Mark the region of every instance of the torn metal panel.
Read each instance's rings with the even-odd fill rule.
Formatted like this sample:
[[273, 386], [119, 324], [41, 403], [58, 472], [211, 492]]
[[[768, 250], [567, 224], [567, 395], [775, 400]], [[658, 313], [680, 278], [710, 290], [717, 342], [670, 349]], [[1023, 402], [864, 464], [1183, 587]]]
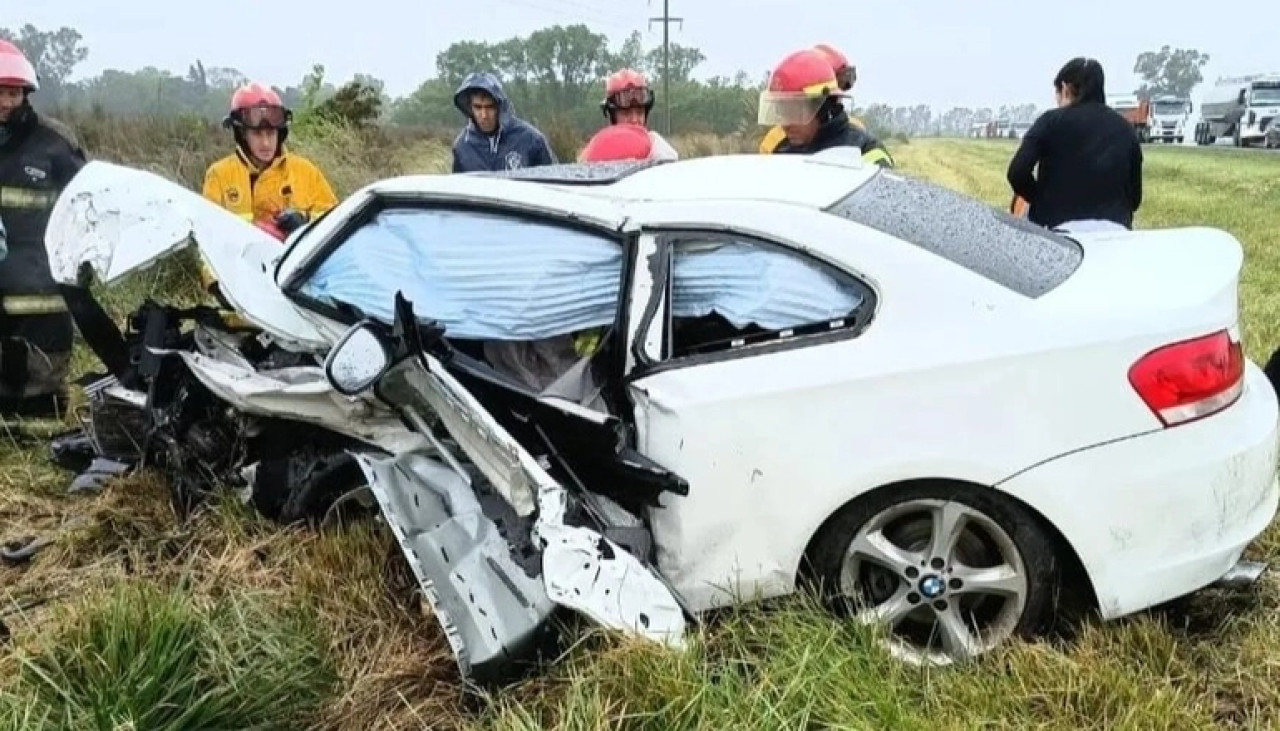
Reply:
[[466, 678], [502, 672], [510, 661], [530, 656], [554, 607], [540, 579], [531, 576], [513, 559], [510, 547], [494, 521], [485, 512], [468, 482], [453, 470], [415, 450], [384, 458], [363, 454], [355, 454], [386, 519], [449, 641], [461, 674]]
[[[520, 519], [532, 516], [531, 541], [541, 555], [541, 570], [547, 596], [555, 603], [578, 612], [607, 627], [642, 636], [676, 647], [684, 642], [685, 616], [677, 596], [653, 570], [618, 544], [590, 528], [567, 524], [570, 495], [435, 357], [421, 351], [392, 367], [377, 385], [381, 396], [406, 407], [406, 411], [427, 410], [433, 411], [479, 473], [473, 480], [442, 447], [442, 457], [449, 461], [461, 481], [502, 496], [504, 504]], [[405, 550], [408, 561], [425, 564], [414, 569], [421, 576], [439, 572], [443, 556], [429, 552]], [[404, 483], [397, 490], [421, 490]], [[480, 575], [467, 575], [471, 582], [482, 580]], [[387, 502], [400, 498], [388, 495]]]
[[274, 282], [274, 267], [285, 248], [272, 237], [192, 191], [152, 173], [100, 161], [90, 161], [71, 181], [53, 208], [45, 237], [52, 275], [60, 284], [77, 285], [82, 265], [87, 264], [105, 284], [147, 267], [194, 242], [202, 256], [217, 276], [222, 294], [242, 315], [294, 350], [322, 349], [329, 344], [283, 295]]
[[196, 378], [216, 396], [236, 409], [245, 413], [309, 423], [390, 450], [411, 448], [425, 444], [424, 439], [405, 427], [396, 415], [371, 399], [342, 397], [328, 382], [321, 366], [294, 367], [260, 371], [248, 366], [217, 359], [197, 352], [169, 351], [182, 358]]

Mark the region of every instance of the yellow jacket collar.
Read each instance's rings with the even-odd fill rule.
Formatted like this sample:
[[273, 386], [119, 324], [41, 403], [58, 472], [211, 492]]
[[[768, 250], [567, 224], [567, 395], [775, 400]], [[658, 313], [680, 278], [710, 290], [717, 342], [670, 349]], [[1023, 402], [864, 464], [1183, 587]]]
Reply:
[[235, 152], [238, 160], [251, 172], [255, 171], [264, 172], [269, 169], [283, 165], [288, 154], [287, 149], [281, 144], [279, 154], [272, 160], [270, 164], [260, 168], [246, 153], [240, 145], [236, 145]]

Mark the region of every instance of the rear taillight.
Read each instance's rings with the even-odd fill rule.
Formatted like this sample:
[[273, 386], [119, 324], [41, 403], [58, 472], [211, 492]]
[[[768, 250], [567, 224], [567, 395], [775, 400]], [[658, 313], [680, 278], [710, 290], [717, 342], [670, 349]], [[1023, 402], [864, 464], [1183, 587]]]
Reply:
[[1166, 426], [1181, 424], [1213, 414], [1229, 406], [1239, 398], [1243, 388], [1244, 358], [1240, 342], [1224, 330], [1210, 335], [1161, 347], [1143, 356], [1129, 369], [1129, 381], [1142, 399]]

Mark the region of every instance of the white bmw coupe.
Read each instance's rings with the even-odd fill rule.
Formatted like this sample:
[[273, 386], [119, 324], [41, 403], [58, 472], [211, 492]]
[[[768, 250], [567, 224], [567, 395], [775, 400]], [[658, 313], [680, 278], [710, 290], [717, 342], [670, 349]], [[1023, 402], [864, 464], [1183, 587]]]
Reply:
[[316, 425], [353, 438], [349, 448], [452, 640], [464, 675], [500, 673], [533, 651], [558, 608], [568, 608], [603, 624], [678, 644], [697, 613], [734, 602], [786, 595], [806, 582], [892, 632], [887, 641], [903, 657], [946, 663], [1043, 630], [1062, 595], [1079, 598], [1109, 620], [1260, 570], [1240, 557], [1277, 512], [1277, 397], [1260, 370], [1241, 353], [1238, 290], [1243, 248], [1229, 233], [1209, 228], [1080, 233], [1046, 231], [980, 201], [834, 151], [811, 157], [739, 155], [656, 163], [554, 166], [503, 173], [391, 178], [363, 188], [282, 244], [196, 195], [149, 173], [94, 161], [58, 201], [47, 240], [55, 277], [76, 284], [86, 263], [108, 282], [194, 240], [228, 300], [267, 340], [306, 358], [285, 376], [212, 351], [180, 353], [196, 379], [238, 410]]

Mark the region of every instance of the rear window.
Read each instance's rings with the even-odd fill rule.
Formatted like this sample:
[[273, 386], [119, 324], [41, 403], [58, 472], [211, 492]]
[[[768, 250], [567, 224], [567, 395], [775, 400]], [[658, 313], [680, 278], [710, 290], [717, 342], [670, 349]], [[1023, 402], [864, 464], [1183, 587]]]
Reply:
[[1083, 251], [1077, 242], [945, 187], [885, 171], [879, 173], [847, 197], [830, 208], [828, 212], [896, 237], [929, 251], [1024, 296], [1035, 298], [1050, 291], [1068, 279], [1081, 263]]

